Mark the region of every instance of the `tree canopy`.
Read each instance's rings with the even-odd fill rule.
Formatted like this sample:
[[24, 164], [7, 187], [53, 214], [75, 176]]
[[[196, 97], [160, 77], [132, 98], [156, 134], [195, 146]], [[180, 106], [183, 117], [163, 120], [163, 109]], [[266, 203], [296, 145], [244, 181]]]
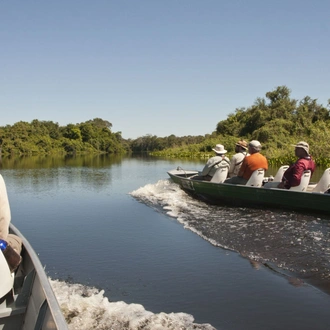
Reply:
[[112, 124], [105, 120], [99, 118], [95, 118], [86, 122], [75, 124], [70, 124], [61, 127], [59, 124], [51, 121], [40, 121], [36, 119], [29, 123], [22, 121], [18, 122], [13, 125], [8, 125], [4, 127], [0, 127], [0, 145], [2, 154], [22, 154], [26, 155], [33, 154], [44, 154], [65, 153], [69, 154], [80, 153], [91, 153], [95, 152], [102, 153], [122, 153], [130, 149], [121, 136], [121, 132], [113, 133], [111, 130]]
[[247, 108], [238, 108], [225, 119], [217, 123], [215, 132], [205, 137], [201, 143], [187, 147], [182, 146], [165, 150], [154, 154], [162, 155], [181, 156], [190, 156], [194, 154], [200, 157], [209, 157], [205, 153], [210, 152], [216, 143], [224, 144], [226, 149], [230, 152], [234, 152], [235, 142], [239, 139], [251, 140], [255, 139], [260, 141], [263, 146], [263, 152], [268, 159], [277, 160], [294, 158], [292, 145], [302, 140], [307, 141], [310, 145], [311, 154], [318, 159], [319, 163], [329, 164], [328, 146], [330, 139], [330, 98], [326, 107], [318, 103], [316, 99], [306, 96], [301, 101], [290, 98], [291, 92], [287, 86], [280, 86], [271, 91], [266, 93], [264, 98], [257, 98], [253, 105]]
[[291, 91], [285, 86], [280, 86], [270, 92], [266, 93], [266, 98], [258, 98], [252, 106], [246, 109], [236, 109], [235, 113], [229, 115], [227, 119], [219, 122], [216, 127], [217, 135], [243, 137], [247, 139], [254, 139], [258, 140], [264, 145], [269, 157], [276, 157], [287, 153], [288, 146], [301, 140], [305, 140], [310, 144], [313, 155], [321, 156], [327, 150], [328, 143], [330, 136], [330, 100], [328, 100], [327, 108], [317, 103], [317, 99], [313, 99], [307, 96], [300, 101], [290, 98]]
[[285, 158], [294, 158], [293, 150], [291, 145], [303, 140], [307, 141], [310, 145], [311, 154], [321, 163], [329, 164], [328, 146], [330, 138], [330, 99], [325, 107], [307, 95], [301, 100], [291, 99], [291, 90], [285, 86], [279, 86], [267, 93], [264, 98], [258, 97], [252, 106], [238, 108], [225, 119], [218, 122], [214, 132], [208, 133], [203, 136], [185, 136], [179, 137], [172, 134], [166, 137], [158, 137], [154, 135], [146, 135], [133, 140], [122, 138], [121, 132], [111, 132], [112, 124], [108, 121], [98, 118], [81, 123], [62, 126], [51, 121], [40, 121], [36, 119], [30, 123], [21, 121], [11, 126], [0, 127], [0, 146], [3, 154], [64, 153], [102, 153], [119, 154], [127, 152], [148, 152], [158, 156], [185, 157], [209, 157], [213, 147], [219, 143], [224, 144], [229, 153], [234, 152], [235, 142], [239, 139], [251, 140], [255, 139], [260, 141], [263, 146], [263, 153], [268, 159], [277, 160]]

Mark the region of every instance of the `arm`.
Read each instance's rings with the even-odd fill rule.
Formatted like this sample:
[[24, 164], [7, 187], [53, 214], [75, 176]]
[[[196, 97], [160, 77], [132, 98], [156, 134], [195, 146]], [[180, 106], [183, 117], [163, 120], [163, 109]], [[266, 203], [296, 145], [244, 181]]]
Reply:
[[292, 187], [297, 186], [300, 184], [301, 178], [305, 169], [305, 167], [303, 163], [298, 161], [293, 165], [284, 173], [282, 181], [283, 181], [284, 186], [286, 189], [290, 189]]
[[220, 156], [217, 156], [210, 158], [204, 167], [201, 173], [202, 176], [205, 176], [209, 174], [212, 168], [216, 166], [216, 165], [220, 165], [217, 167], [229, 167], [229, 159], [225, 157], [226, 158], [218, 157]]
[[209, 175], [208, 174], [213, 166], [214, 162], [214, 158], [210, 158], [205, 165], [201, 173], [202, 177], [203, 176]]

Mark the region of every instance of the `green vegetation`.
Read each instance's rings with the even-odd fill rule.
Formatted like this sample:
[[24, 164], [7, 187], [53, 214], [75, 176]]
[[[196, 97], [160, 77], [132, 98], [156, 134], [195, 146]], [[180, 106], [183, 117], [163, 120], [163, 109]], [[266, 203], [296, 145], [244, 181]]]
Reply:
[[252, 106], [248, 108], [242, 108], [236, 109], [235, 113], [229, 115], [227, 119], [219, 122], [216, 127], [216, 131], [211, 135], [207, 136], [198, 144], [186, 146], [183, 145], [157, 152], [153, 152], [152, 155], [175, 157], [208, 157], [213, 154], [212, 149], [217, 143], [223, 144], [230, 154], [234, 152], [234, 148], [235, 142], [239, 139], [244, 139], [248, 141], [254, 139], [258, 140], [262, 143], [263, 147], [262, 153], [268, 158], [271, 164], [275, 164], [287, 162], [293, 163], [295, 160], [293, 149], [291, 145], [303, 140], [307, 141], [310, 145], [310, 149], [311, 153], [318, 165], [326, 166], [330, 166], [330, 161], [328, 152], [328, 148], [330, 139], [330, 98], [326, 108], [318, 103], [316, 99], [311, 99], [308, 95], [300, 101], [290, 98], [290, 90], [285, 86], [279, 86], [273, 91], [266, 93], [266, 99], [262, 98], [258, 98]]
[[3, 154], [18, 154], [22, 155], [41, 154], [89, 154], [93, 153], [122, 154], [128, 152], [147, 152], [155, 156], [182, 158], [208, 158], [213, 155], [212, 148], [219, 143], [223, 144], [229, 152], [229, 156], [234, 153], [235, 142], [239, 139], [244, 139], [248, 141], [255, 139], [260, 141], [263, 146], [262, 152], [269, 160], [270, 164], [291, 163], [295, 161], [292, 145], [303, 139], [310, 144], [310, 151], [318, 165], [330, 167], [328, 148], [330, 137], [330, 98], [326, 107], [317, 103], [317, 99], [313, 99], [307, 96], [300, 101], [290, 98], [290, 90], [285, 86], [280, 86], [265, 94], [266, 98], [257, 98], [254, 104], [247, 108], [240, 108], [216, 125], [215, 131], [204, 136], [188, 136], [178, 137], [174, 135], [163, 137], [148, 135], [132, 140], [123, 139], [120, 132], [115, 133], [111, 131], [112, 124], [107, 121], [97, 118], [78, 124], [70, 124], [64, 127], [50, 121], [42, 121], [34, 120], [30, 123], [20, 122], [0, 128], [0, 146]]
[[126, 152], [129, 148], [128, 144], [122, 139], [120, 132], [116, 133], [111, 132], [112, 124], [107, 121], [97, 118], [78, 124], [72, 124], [62, 127], [51, 121], [40, 121], [35, 119], [31, 123], [20, 121], [11, 126], [0, 127], [0, 143], [1, 153], [5, 155], [11, 154], [12, 155], [55, 154], [73, 154], [96, 153], [118, 154]]

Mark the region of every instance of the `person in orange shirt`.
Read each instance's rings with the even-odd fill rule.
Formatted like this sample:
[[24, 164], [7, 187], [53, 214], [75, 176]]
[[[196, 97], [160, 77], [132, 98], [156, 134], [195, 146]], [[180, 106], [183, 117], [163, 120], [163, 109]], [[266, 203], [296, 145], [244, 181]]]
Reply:
[[242, 164], [237, 176], [231, 178], [226, 180], [225, 183], [237, 184], [241, 184], [245, 185], [251, 176], [254, 171], [262, 167], [266, 171], [268, 168], [268, 162], [266, 158], [260, 153], [262, 147], [259, 141], [253, 139], [248, 145], [248, 151], [250, 155], [245, 157]]

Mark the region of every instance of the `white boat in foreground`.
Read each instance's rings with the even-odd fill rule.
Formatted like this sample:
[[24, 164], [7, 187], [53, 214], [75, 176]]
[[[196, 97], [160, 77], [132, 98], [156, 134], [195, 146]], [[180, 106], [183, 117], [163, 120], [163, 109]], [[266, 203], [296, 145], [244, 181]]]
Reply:
[[20, 237], [23, 243], [22, 255], [22, 261], [16, 272], [11, 274], [5, 258], [0, 250], [0, 330], [21, 330], [41, 329], [45, 330], [52, 329], [66, 330], [68, 327], [43, 267], [37, 255], [27, 240], [12, 223], [10, 226], [10, 232]]

